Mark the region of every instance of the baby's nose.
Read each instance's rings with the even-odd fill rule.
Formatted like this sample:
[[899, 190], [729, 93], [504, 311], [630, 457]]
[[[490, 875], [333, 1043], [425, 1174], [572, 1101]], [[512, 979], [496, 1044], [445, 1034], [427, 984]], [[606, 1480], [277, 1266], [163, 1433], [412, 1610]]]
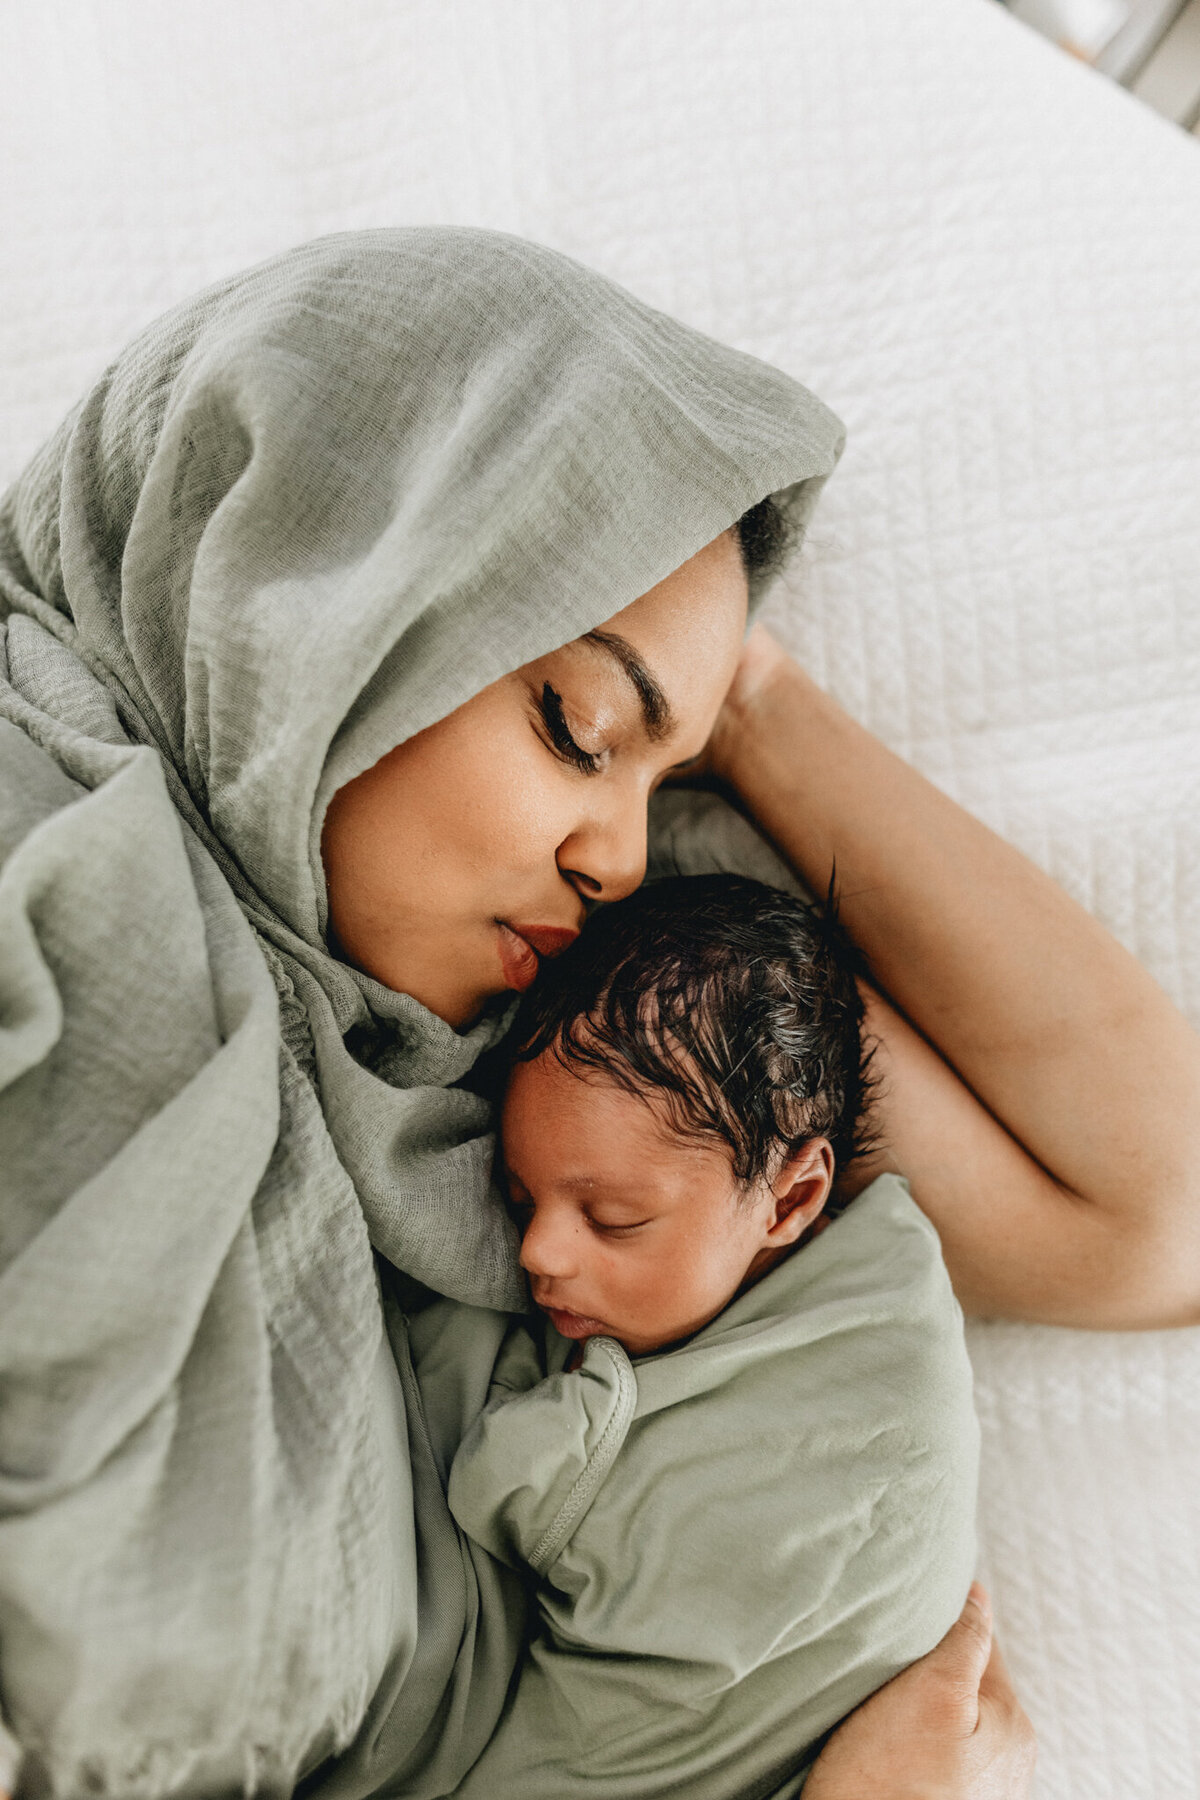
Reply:
[[530, 1276], [546, 1279], [564, 1279], [576, 1273], [578, 1235], [578, 1225], [566, 1219], [552, 1219], [541, 1215], [540, 1211], [534, 1213], [525, 1229], [521, 1244], [520, 1263]]

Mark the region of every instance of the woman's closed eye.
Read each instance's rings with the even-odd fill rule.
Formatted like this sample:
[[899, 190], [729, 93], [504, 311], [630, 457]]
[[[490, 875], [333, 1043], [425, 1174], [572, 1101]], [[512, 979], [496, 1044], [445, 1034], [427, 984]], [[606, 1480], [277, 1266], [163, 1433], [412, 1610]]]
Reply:
[[585, 751], [576, 741], [567, 724], [561, 695], [547, 682], [543, 682], [539, 709], [545, 729], [557, 754], [582, 772], [588, 774], [598, 773], [602, 765], [599, 755]]

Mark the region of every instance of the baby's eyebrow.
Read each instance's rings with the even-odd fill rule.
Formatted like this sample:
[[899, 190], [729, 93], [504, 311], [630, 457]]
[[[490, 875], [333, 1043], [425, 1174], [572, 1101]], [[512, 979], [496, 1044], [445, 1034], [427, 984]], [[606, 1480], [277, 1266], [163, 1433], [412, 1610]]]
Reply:
[[612, 1188], [597, 1182], [592, 1175], [568, 1175], [561, 1178], [558, 1185], [565, 1190], [603, 1201], [606, 1205], [627, 1206], [631, 1208], [643, 1208], [646, 1204], [646, 1196], [639, 1185], [638, 1189]]
[[631, 682], [638, 697], [647, 736], [653, 741], [660, 741], [670, 735], [676, 724], [668, 699], [661, 686], [634, 646], [618, 633], [597, 629], [586, 633], [582, 641], [593, 644], [609, 653]]

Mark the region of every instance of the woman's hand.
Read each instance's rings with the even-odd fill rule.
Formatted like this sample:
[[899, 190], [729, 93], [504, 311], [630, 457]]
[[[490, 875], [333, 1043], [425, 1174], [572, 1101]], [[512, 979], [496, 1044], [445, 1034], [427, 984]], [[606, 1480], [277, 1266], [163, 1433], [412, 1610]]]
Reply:
[[976, 1583], [959, 1619], [934, 1649], [887, 1684], [848, 1717], [828, 1741], [804, 1785], [804, 1800], [935, 1800], [1024, 1800], [1030, 1794], [1036, 1754], [1034, 1732], [1016, 1697], [992, 1635], [991, 1611], [986, 1593]]
[[747, 635], [733, 679], [718, 717], [707, 749], [708, 773], [736, 787], [737, 750], [753, 727], [755, 711], [768, 695], [773, 683], [784, 671], [798, 666], [765, 626], [756, 623]]
[[10, 1800], [10, 1794], [15, 1785], [21, 1758], [20, 1746], [6, 1728], [0, 1717], [0, 1800]]
[[765, 626], [755, 625], [748, 634], [731, 684], [707, 745], [700, 755], [673, 771], [663, 785], [689, 784], [708, 777], [736, 788], [734, 749], [746, 736], [748, 718], [776, 672], [792, 661]]

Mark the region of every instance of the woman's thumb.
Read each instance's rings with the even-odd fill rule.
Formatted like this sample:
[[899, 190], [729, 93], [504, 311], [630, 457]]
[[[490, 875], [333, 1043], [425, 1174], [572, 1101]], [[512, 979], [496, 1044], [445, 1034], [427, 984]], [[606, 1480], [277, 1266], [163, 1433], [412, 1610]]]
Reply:
[[942, 1672], [950, 1675], [965, 1688], [977, 1693], [991, 1654], [993, 1623], [989, 1595], [979, 1582], [973, 1582], [961, 1614], [932, 1654], [942, 1664]]
[[6, 1729], [2, 1720], [0, 1720], [0, 1800], [8, 1800], [8, 1796], [15, 1786], [21, 1755], [21, 1749], [17, 1742]]

